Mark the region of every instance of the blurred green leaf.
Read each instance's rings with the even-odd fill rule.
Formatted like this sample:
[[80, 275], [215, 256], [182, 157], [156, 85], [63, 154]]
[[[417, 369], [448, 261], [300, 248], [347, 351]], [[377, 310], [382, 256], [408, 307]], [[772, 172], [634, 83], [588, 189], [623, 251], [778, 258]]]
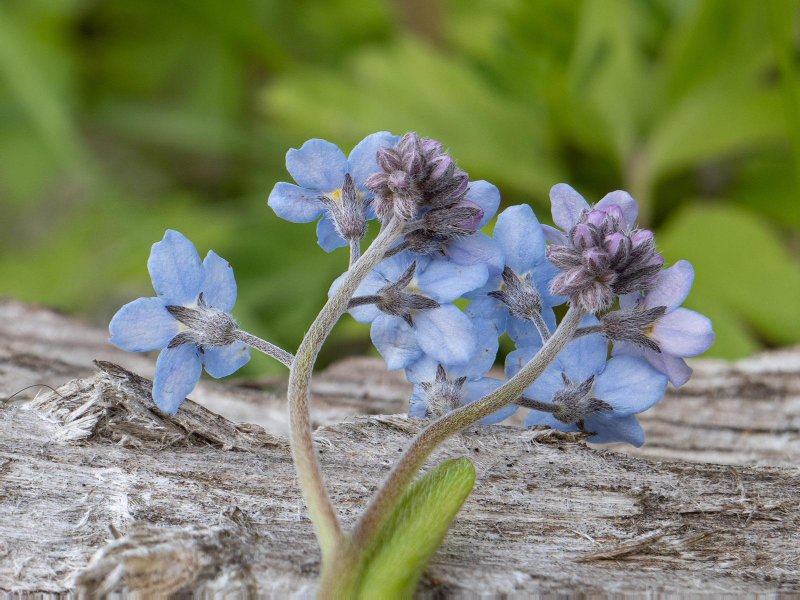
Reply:
[[412, 597], [418, 581], [431, 557], [439, 547], [452, 521], [473, 488], [476, 476], [474, 467], [468, 459], [462, 458], [445, 461], [424, 475], [407, 490], [382, 530], [363, 567], [357, 593], [358, 598], [370, 599], [374, 598], [389, 599]]
[[707, 354], [727, 358], [742, 357], [759, 348], [764, 341], [774, 344], [788, 344], [800, 339], [800, 265], [787, 254], [780, 241], [761, 219], [751, 213], [718, 204], [692, 206], [674, 216], [659, 236], [660, 247], [668, 263], [683, 258], [694, 264], [696, 275], [694, 287], [686, 303], [687, 307], [698, 310], [711, 318], [718, 339]]
[[322, 137], [347, 141], [352, 145], [371, 131], [386, 129], [400, 133], [413, 130], [441, 140], [475, 178], [485, 178], [512, 189], [545, 193], [559, 177], [557, 168], [551, 157], [542, 108], [530, 100], [524, 103], [498, 95], [468, 66], [443, 54], [412, 37], [384, 50], [364, 50], [353, 59], [342, 73], [313, 70], [299, 71], [268, 88], [264, 97], [269, 115], [297, 132], [300, 143], [307, 137]]

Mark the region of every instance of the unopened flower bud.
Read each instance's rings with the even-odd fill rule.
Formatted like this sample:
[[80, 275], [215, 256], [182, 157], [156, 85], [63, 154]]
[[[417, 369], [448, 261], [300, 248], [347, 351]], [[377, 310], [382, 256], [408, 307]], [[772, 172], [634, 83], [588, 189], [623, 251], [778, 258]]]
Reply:
[[594, 245], [595, 241], [595, 235], [592, 227], [584, 223], [577, 224], [572, 232], [572, 241], [575, 247], [581, 250], [588, 248]]
[[596, 273], [601, 273], [607, 269], [610, 262], [609, 255], [603, 250], [596, 247], [592, 247], [583, 252], [583, 260], [586, 267]]
[[609, 341], [617, 341], [628, 342], [657, 352], [661, 351], [659, 346], [651, 336], [655, 324], [666, 312], [666, 306], [660, 306], [645, 310], [634, 308], [636, 309], [613, 311], [603, 316], [601, 326], [602, 333]]

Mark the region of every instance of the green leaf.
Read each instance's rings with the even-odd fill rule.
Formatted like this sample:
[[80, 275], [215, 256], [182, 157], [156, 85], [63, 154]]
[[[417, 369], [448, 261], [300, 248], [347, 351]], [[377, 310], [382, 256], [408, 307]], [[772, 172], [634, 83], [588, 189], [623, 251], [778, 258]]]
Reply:
[[800, 341], [800, 320], [798, 313], [798, 300], [800, 296], [800, 266], [783, 247], [779, 238], [760, 218], [744, 210], [716, 204], [698, 204], [679, 213], [659, 235], [660, 248], [669, 263], [684, 257], [694, 265], [696, 274], [695, 285], [685, 305], [711, 317], [717, 337], [716, 341], [707, 354], [727, 358], [746, 356], [766, 342], [770, 344], [788, 344]]
[[428, 561], [440, 545], [452, 521], [473, 487], [476, 475], [474, 467], [468, 459], [462, 458], [444, 462], [415, 482], [406, 492], [381, 532], [364, 566], [358, 588], [358, 597], [367, 599], [374, 598], [390, 599], [411, 597]]

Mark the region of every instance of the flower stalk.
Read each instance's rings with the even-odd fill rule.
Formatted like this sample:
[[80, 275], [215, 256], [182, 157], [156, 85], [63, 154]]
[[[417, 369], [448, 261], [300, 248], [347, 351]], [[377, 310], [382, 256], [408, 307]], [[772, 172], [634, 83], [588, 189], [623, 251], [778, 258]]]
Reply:
[[366, 276], [384, 256], [387, 251], [402, 233], [402, 221], [390, 218], [370, 247], [350, 268], [340, 286], [332, 295], [308, 330], [297, 351], [290, 372], [288, 387], [288, 398], [290, 417], [290, 444], [302, 494], [308, 508], [320, 545], [324, 562], [344, 540], [340, 523], [329, 497], [314, 446], [309, 409], [309, 389], [313, 368], [322, 345], [337, 321], [346, 310], [350, 299]]

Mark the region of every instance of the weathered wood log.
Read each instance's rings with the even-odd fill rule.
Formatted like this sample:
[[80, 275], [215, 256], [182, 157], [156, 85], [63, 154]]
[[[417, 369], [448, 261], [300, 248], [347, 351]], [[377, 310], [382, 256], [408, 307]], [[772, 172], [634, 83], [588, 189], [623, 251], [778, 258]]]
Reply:
[[[204, 382], [175, 418], [160, 413], [151, 402], [148, 381], [119, 365], [149, 377], [153, 368], [150, 358], [118, 352], [107, 345], [105, 332], [43, 309], [0, 301], [0, 395], [5, 398], [24, 386], [42, 383], [59, 387], [57, 392], [29, 390], [0, 406], [0, 591], [75, 593], [91, 598], [121, 591], [144, 597], [162, 594], [311, 595], [319, 565], [318, 550], [296, 484], [285, 435], [285, 409], [280, 380], [223, 383]], [[419, 592], [424, 596], [445, 595], [559, 593], [573, 594], [748, 593], [800, 592], [800, 349], [766, 354], [733, 364], [696, 360], [696, 378], [679, 392], [673, 392], [642, 421], [650, 441], [640, 450], [589, 447], [576, 435], [506, 426], [477, 427], [450, 441], [434, 455], [431, 464], [452, 456], [470, 456], [479, 471], [476, 487], [428, 569]], [[402, 412], [410, 390], [397, 373], [385, 373], [380, 360], [354, 359], [332, 366], [314, 383], [314, 410], [321, 425], [315, 436], [333, 498], [345, 523], [351, 523], [389, 467], [423, 422], [401, 416], [344, 417], [351, 415]]]

